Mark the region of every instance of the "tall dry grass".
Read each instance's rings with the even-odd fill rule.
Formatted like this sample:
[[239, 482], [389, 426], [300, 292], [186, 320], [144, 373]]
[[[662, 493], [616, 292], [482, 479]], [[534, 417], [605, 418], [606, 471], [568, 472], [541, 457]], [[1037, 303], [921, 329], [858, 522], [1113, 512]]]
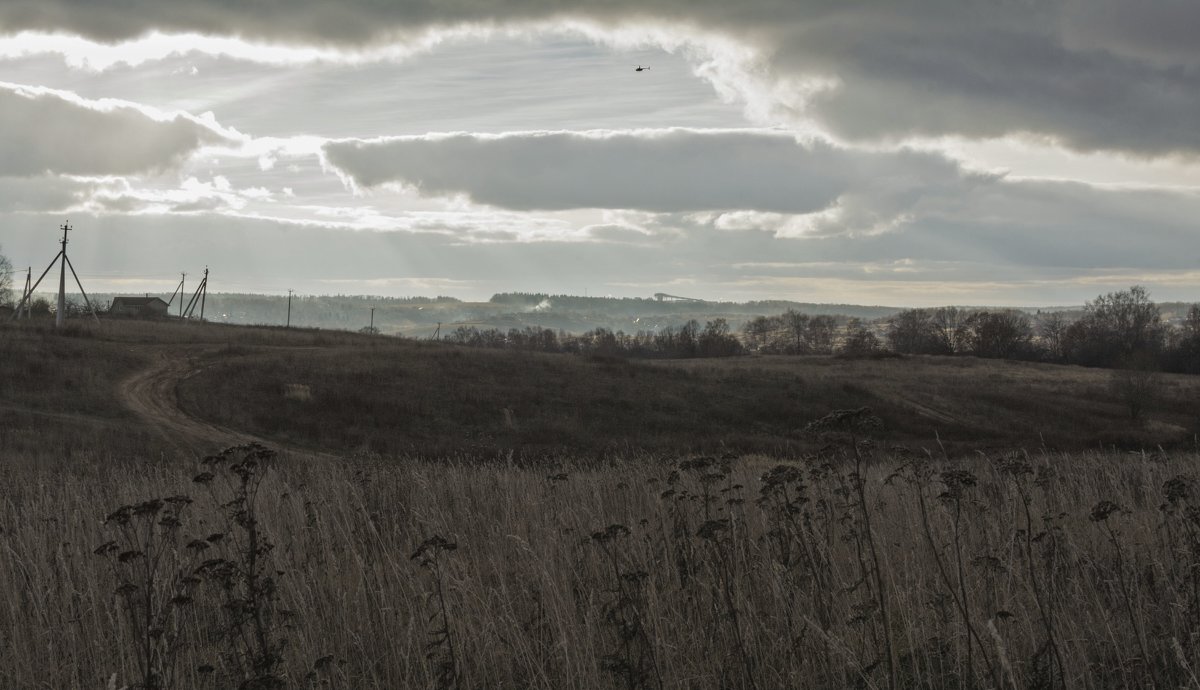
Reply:
[[[334, 465], [279, 457], [256, 490], [258, 539], [274, 545], [260, 556], [273, 582], [275, 621], [270, 634], [286, 641], [277, 671], [289, 687], [374, 688], [731, 688], [924, 687], [1087, 688], [1196, 687], [1200, 661], [1200, 488], [1195, 481], [1198, 455], [1089, 454], [982, 457], [955, 462], [892, 455], [840, 444], [806, 462], [781, 464], [764, 457], [666, 459], [641, 457], [608, 464], [576, 464], [566, 458], [553, 468], [358, 458]], [[212, 468], [129, 461], [105, 465], [80, 463], [48, 470], [27, 462], [5, 472], [0, 510], [0, 688], [94, 688], [138, 683], [145, 636], [131, 616], [108, 557], [92, 553], [117, 532], [103, 520], [117, 508], [155, 497], [189, 495], [160, 572], [186, 572], [196, 557], [185, 545], [229, 529], [220, 481], [197, 485], [192, 478]], [[240, 678], [221, 589], [208, 581], [193, 583], [192, 602], [169, 615], [174, 636], [172, 688], [237, 687]], [[203, 558], [236, 555], [234, 547], [212, 541]]]

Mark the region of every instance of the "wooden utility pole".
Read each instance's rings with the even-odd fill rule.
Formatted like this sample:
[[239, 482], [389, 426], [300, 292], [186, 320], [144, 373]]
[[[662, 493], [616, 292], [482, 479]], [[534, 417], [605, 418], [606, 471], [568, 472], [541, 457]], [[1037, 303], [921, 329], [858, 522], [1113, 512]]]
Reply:
[[[207, 290], [208, 272], [207, 266], [204, 270], [204, 276], [198, 285], [187, 306], [183, 313], [186, 318], [192, 318], [198, 300], [200, 305], [200, 319], [203, 320], [204, 310], [204, 302]], [[181, 296], [181, 305], [182, 303], [182, 294]]]
[[373, 324], [374, 318], [374, 312], [376, 307], [372, 306], [370, 309], [370, 332], [374, 333], [374, 328]]
[[[31, 313], [31, 307], [30, 303], [31, 293], [31, 274], [32, 268], [31, 266], [27, 268], [27, 276], [23, 293], [22, 302], [25, 306], [25, 318], [28, 319]], [[20, 310], [18, 309], [15, 316], [20, 317]]]
[[169, 305], [173, 303], [176, 295], [179, 295], [180, 300], [179, 313], [181, 319], [183, 315], [183, 301], [184, 295], [183, 290], [186, 273], [181, 272], [181, 280], [167, 302]]
[[60, 282], [57, 303], [55, 328], [61, 328], [65, 322], [65, 292], [66, 254], [66, 246], [68, 242], [67, 234], [70, 229], [69, 223], [65, 223], [60, 227], [63, 231], [63, 237], [61, 241], [62, 248], [59, 255], [64, 259], [60, 265]]
[[290, 329], [290, 317], [291, 311], [292, 297], [294, 290], [288, 288], [288, 299], [287, 318], [286, 327]]
[[[33, 293], [57, 261], [61, 260], [60, 283], [57, 304], [56, 327], [61, 327], [65, 320], [65, 271], [69, 268], [93, 317], [98, 321], [98, 316], [94, 307], [91, 303], [66, 253], [67, 234], [71, 229], [69, 221], [60, 227], [63, 231], [63, 238], [60, 242], [62, 247], [33, 285], [27, 289], [25, 294], [11, 317], [15, 320], [23, 308], [28, 309]], [[31, 269], [27, 277], [27, 284], [31, 273]]]

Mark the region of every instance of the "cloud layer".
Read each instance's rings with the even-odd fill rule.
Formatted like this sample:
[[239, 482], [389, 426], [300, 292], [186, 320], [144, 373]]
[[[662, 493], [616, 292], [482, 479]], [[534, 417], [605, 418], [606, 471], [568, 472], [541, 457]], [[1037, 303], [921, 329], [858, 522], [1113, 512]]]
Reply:
[[663, 130], [572, 132], [535, 132], [488, 135], [467, 133], [328, 142], [323, 148], [327, 161], [363, 188], [394, 182], [417, 188], [424, 195], [465, 195], [475, 202], [517, 210], [557, 210], [577, 208], [630, 209], [662, 213], [741, 209], [790, 214], [807, 214], [827, 210], [858, 197], [871, 197], [877, 205], [897, 210], [926, 194], [945, 193], [969, 185], [981, 176], [966, 174], [956, 163], [935, 154], [906, 151], [885, 152], [855, 151], [820, 142], [801, 143], [793, 136], [779, 132], [670, 129]]
[[[603, 3], [550, 0], [398, 0], [394, 2], [297, 0], [232, 3], [219, 0], [11, 0], [0, 5], [0, 26], [9, 31], [69, 32], [104, 41], [128, 40], [155, 31], [235, 36], [262, 42], [338, 48], [353, 54], [430, 31], [463, 25], [509, 27], [583, 21], [601, 34], [710, 46], [710, 63], [702, 70], [726, 92], [769, 102], [759, 104], [765, 116], [809, 121], [844, 140], [867, 141], [939, 136], [994, 137], [1024, 133], [1045, 136], [1076, 150], [1116, 150], [1151, 156], [1200, 153], [1200, 131], [1190, 125], [1200, 117], [1200, 42], [1193, 40], [1200, 25], [1200, 5], [1182, 0], [1154, 0], [1134, 6], [1120, 0], [1058, 0], [1051, 2], [962, 2], [958, 0], [899, 0], [883, 3], [836, 3], [823, 0], [615, 0]], [[740, 47], [730, 52], [715, 47], [710, 38], [720, 37]]]
[[36, 176], [51, 173], [73, 175], [122, 175], [158, 171], [174, 166], [204, 145], [230, 143], [230, 134], [219, 131], [217, 126], [183, 114], [165, 115], [125, 102], [91, 101], [66, 93], [40, 88], [0, 83], [0, 176]]

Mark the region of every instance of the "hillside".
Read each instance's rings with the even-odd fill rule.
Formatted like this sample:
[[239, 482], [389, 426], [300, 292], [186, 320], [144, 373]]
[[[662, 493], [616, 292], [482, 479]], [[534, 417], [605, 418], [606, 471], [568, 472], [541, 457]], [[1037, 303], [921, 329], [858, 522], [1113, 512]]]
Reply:
[[816, 357], [744, 357], [727, 359], [645, 362], [551, 354], [466, 349], [438, 343], [325, 331], [177, 323], [107, 322], [95, 325], [80, 321], [59, 336], [44, 324], [0, 326], [0, 417], [4, 429], [0, 448], [25, 452], [49, 446], [69, 455], [93, 447], [179, 451], [178, 434], [131, 408], [120, 392], [140, 373], [166, 362], [173, 373], [160, 376], [158, 396], [198, 423], [271, 442], [337, 454], [537, 457], [562, 452], [595, 456], [645, 451], [672, 453], [742, 451], [792, 455], [812, 448], [815, 440], [801, 430], [809, 422], [834, 409], [870, 407], [885, 421], [882, 442], [935, 449], [939, 440], [954, 453], [1035, 445], [1064, 449], [1115, 446], [1129, 448], [1190, 443], [1198, 428], [1200, 379], [1169, 375], [1145, 422], [1134, 424], [1109, 388], [1110, 372], [1075, 367], [947, 357], [916, 357], [861, 361]]

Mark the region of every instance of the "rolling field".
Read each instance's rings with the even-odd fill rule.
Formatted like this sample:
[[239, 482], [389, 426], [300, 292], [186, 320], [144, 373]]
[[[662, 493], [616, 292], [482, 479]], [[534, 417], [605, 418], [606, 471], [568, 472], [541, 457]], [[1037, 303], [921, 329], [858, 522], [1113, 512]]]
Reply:
[[396, 342], [390, 347], [359, 344], [331, 348], [247, 349], [236, 354], [218, 352], [203, 358], [199, 371], [180, 385], [180, 403], [196, 416], [293, 445], [380, 455], [515, 454], [520, 456], [624, 454], [633, 449], [663, 453], [760, 452], [791, 456], [812, 449], [812, 441], [801, 432], [806, 423], [834, 409], [869, 407], [885, 421], [881, 438], [915, 448], [936, 448], [938, 438], [953, 453], [1047, 446], [1059, 450], [1103, 447], [1192, 446], [1200, 424], [1200, 381], [1188, 376], [1164, 376], [1160, 395], [1145, 419], [1135, 424], [1110, 388], [1110, 371], [974, 358], [918, 357], [866, 360], [784, 356], [654, 361], [590, 359], [569, 355], [467, 349], [420, 342]]
[[[643, 363], [470, 350], [346, 334], [170, 324], [104, 324], [57, 335], [38, 327], [0, 325], [0, 486], [0, 583], [0, 657], [0, 688], [329, 688], [1118, 688], [1193, 687], [1200, 669], [1200, 504], [1194, 379], [1168, 376], [1144, 423], [1132, 423], [1100, 370], [943, 358], [872, 360], [761, 358]], [[827, 417], [832, 409], [874, 411]]]
[[[1200, 427], [1200, 381], [1190, 376], [1165, 375], [1144, 419], [1134, 422], [1110, 385], [1111, 372], [1098, 369], [960, 357], [915, 357], [863, 360], [810, 357], [756, 356], [720, 359], [645, 361], [475, 349], [338, 332], [165, 323], [112, 322], [74, 327], [73, 337], [60, 337], [43, 328], [4, 326], [0, 333], [0, 413], [7, 421], [0, 444], [15, 453], [40, 447], [33, 437], [73, 419], [72, 433], [54, 442], [71, 451], [112, 430], [187, 455], [207, 435], [214, 449], [249, 439], [332, 454], [477, 458], [627, 455], [632, 452], [679, 453], [759, 452], [791, 457], [815, 449], [803, 426], [831, 410], [870, 407], [884, 422], [879, 439], [915, 450], [945, 448], [953, 455], [985, 450], [1193, 447]], [[152, 384], [160, 388], [154, 412], [141, 403]]]

